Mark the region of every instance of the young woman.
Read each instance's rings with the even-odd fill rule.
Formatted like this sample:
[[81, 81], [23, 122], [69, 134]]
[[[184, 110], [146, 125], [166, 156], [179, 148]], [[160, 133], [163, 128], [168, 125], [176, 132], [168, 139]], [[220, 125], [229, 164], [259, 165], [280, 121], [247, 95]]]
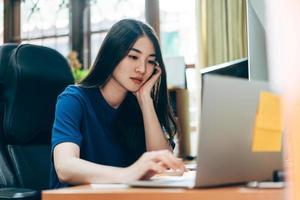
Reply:
[[176, 131], [176, 126], [172, 111], [169, 103], [166, 82], [166, 73], [157, 37], [151, 27], [139, 21], [127, 19], [118, 22], [109, 31], [101, 47], [92, 69], [85, 79], [78, 84], [67, 87], [58, 98], [52, 134], [52, 150], [53, 162], [51, 170], [50, 187], [55, 188], [78, 184], [95, 183], [117, 183], [140, 179], [146, 179], [167, 169], [186, 170], [181, 160], [174, 157], [172, 153], [174, 146], [173, 137]]

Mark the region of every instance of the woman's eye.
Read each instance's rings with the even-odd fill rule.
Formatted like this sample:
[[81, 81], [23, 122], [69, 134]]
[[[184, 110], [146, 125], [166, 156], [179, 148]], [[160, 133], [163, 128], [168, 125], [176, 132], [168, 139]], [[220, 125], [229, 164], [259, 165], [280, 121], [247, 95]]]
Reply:
[[128, 55], [128, 57], [134, 60], [137, 60], [139, 58], [136, 56], [132, 55]]

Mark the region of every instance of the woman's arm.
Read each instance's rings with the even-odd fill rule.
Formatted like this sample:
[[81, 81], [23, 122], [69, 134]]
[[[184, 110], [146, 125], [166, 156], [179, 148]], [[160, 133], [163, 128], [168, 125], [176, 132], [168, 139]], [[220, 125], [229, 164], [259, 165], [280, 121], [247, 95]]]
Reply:
[[146, 95], [144, 95], [144, 96], [140, 98], [142, 102], [141, 107], [143, 118], [145, 133], [145, 137], [146, 141], [147, 151], [151, 151], [158, 150], [167, 149], [173, 152], [173, 150], [167, 139], [164, 134], [156, 113], [154, 107], [153, 101], [151, 97]]
[[166, 138], [164, 134], [160, 123], [157, 116], [156, 112], [154, 108], [153, 100], [151, 97], [151, 91], [153, 87], [158, 80], [161, 74], [161, 70], [160, 67], [156, 67], [156, 72], [135, 94], [137, 98], [140, 107], [142, 111], [144, 125], [145, 133], [145, 137], [146, 141], [147, 151], [150, 151], [166, 149], [170, 150], [172, 152], [173, 150], [171, 146]]
[[102, 183], [109, 182], [114, 183], [119, 182], [123, 179], [122, 175], [124, 174], [124, 168], [120, 168], [96, 164], [79, 158], [80, 153], [80, 149], [78, 145], [74, 143], [69, 142], [65, 142], [57, 145], [54, 150], [53, 154], [54, 164], [60, 182], [65, 182], [76, 185], [76, 184], [97, 183]]
[[84, 160], [79, 158], [80, 152], [79, 146], [74, 143], [66, 142], [57, 145], [54, 150], [53, 155], [55, 169], [57, 173], [58, 177], [61, 182], [66, 182], [75, 185], [79, 184], [100, 183], [126, 183], [126, 182], [140, 179], [149, 178], [156, 173], [164, 172], [167, 168], [178, 169], [183, 173], [185, 169], [182, 161], [177, 159], [172, 155], [170, 151], [165, 150], [161, 151], [146, 152], [133, 164], [126, 168], [122, 168], [116, 167], [97, 164]]

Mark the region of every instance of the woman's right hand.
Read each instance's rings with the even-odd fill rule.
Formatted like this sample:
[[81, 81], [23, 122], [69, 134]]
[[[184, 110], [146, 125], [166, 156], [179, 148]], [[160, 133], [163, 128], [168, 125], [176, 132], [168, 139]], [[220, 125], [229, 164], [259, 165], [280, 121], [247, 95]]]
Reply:
[[182, 173], [183, 174], [186, 170], [184, 164], [181, 159], [176, 158], [169, 150], [161, 150], [157, 151], [153, 151], [144, 153], [137, 161], [130, 166], [124, 169], [127, 171], [123, 174], [125, 175], [124, 182], [126, 182], [143, 179], [148, 179], [150, 178], [157, 173], [163, 173], [167, 170], [170, 169], [178, 171]]

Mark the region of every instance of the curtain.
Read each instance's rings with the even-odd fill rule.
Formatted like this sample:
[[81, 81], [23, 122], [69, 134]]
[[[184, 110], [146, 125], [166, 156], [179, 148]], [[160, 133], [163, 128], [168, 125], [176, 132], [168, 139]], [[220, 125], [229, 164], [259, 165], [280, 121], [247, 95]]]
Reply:
[[198, 35], [199, 43], [199, 64], [200, 68], [206, 67], [241, 58], [247, 57], [247, 34], [246, 11], [246, 0], [196, 0]]

